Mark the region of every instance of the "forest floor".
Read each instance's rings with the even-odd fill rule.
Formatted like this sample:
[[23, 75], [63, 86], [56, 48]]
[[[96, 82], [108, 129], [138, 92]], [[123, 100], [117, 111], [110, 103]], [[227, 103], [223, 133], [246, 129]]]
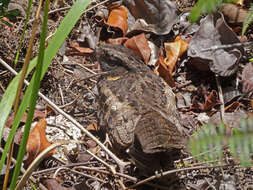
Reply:
[[[241, 37], [242, 21], [234, 20], [233, 12], [235, 8], [242, 15], [249, 9], [247, 4], [243, 8], [231, 4], [224, 6], [222, 12], [217, 13], [212, 17], [203, 16], [200, 21], [191, 25], [187, 19], [190, 9], [195, 5], [195, 0], [174, 0], [176, 8], [164, 6], [152, 13], [154, 17], [154, 23], [148, 27], [138, 26], [134, 29], [130, 27], [133, 21], [123, 21], [116, 26], [109, 23], [105, 12], [111, 12], [122, 4], [111, 6], [111, 1], [100, 1], [96, 0], [91, 3], [86, 11], [77, 23], [53, 60], [41, 83], [40, 92], [76, 120], [99, 139], [103, 142], [97, 121], [96, 85], [100, 69], [94, 55], [94, 44], [113, 43], [124, 44], [127, 40], [132, 39], [135, 49], [142, 57], [146, 64], [168, 83], [172, 88], [176, 96], [177, 107], [180, 113], [185, 129], [189, 136], [201, 128], [204, 123], [211, 122], [217, 125], [222, 119], [231, 128], [237, 128], [240, 124], [240, 119], [247, 118], [252, 115], [253, 65], [249, 61], [253, 56], [253, 51], [251, 47], [238, 47], [227, 49], [216, 54], [200, 50], [219, 44], [228, 44], [252, 41], [253, 36], [252, 27], [247, 30], [245, 36]], [[253, 167], [243, 168], [238, 161], [232, 158], [228, 149], [224, 150], [224, 158], [217, 163], [205, 161], [199, 163], [186, 149], [181, 160], [174, 160], [174, 169], [169, 170], [170, 176], [163, 170], [165, 176], [154, 175], [154, 179], [141, 185], [136, 183], [147, 178], [139, 173], [133, 162], [121, 173], [113, 159], [108, 157], [104, 150], [77, 127], [61, 115], [43, 98], [39, 97], [34, 120], [44, 119], [48, 122], [45, 131], [46, 137], [51, 144], [61, 139], [67, 140], [71, 139], [83, 141], [81, 145], [71, 144], [56, 149], [54, 154], [43, 160], [37, 170], [31, 175], [36, 178], [35, 186], [41, 189], [77, 190], [82, 189], [122, 189], [126, 187], [133, 189], [163, 189], [220, 190], [253, 189]], [[25, 19], [27, 4], [26, 0], [12, 1], [12, 6], [20, 10], [21, 15], [10, 21], [11, 27], [0, 21], [0, 59], [19, 72], [22, 67], [31, 34], [33, 22], [32, 16], [26, 32], [24, 42], [17, 65], [13, 65], [19, 44]], [[51, 2], [49, 15], [47, 44], [57, 29], [57, 28], [73, 4], [72, 0], [60, 0]], [[15, 76], [0, 63], [0, 100], [8, 86], [8, 85]], [[32, 58], [37, 56], [40, 31], [37, 31]], [[95, 155], [116, 168], [117, 173], [113, 174], [104, 163], [97, 159]], [[34, 16], [38, 2], [33, 2], [32, 14]], [[165, 14], [167, 19], [156, 20], [161, 15]], [[226, 110], [221, 120], [222, 104]], [[10, 125], [14, 118], [10, 117], [6, 125]], [[28, 181], [25, 189], [33, 189]], [[132, 161], [127, 157], [123, 157], [123, 161]], [[136, 4], [137, 14], [142, 15]], [[148, 49], [149, 53], [148, 58], [144, 51]], [[177, 16], [173, 17], [171, 12], [175, 12]], [[130, 26], [125, 31], [126, 23]], [[125, 6], [129, 15], [129, 7]], [[151, 22], [152, 18], [144, 18]], [[30, 74], [27, 79], [30, 80], [32, 75]], [[151, 11], [147, 7], [146, 11]], [[29, 165], [29, 160], [25, 165]]]

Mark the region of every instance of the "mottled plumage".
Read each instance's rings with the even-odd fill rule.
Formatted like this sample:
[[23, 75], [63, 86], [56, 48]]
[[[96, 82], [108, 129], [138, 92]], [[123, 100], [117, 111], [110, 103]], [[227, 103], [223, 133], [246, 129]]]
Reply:
[[100, 127], [104, 129], [108, 133], [110, 140], [115, 148], [119, 150], [125, 150], [132, 147], [142, 147], [140, 151], [149, 154], [164, 152], [169, 152], [176, 149], [181, 149], [184, 145], [183, 129], [180, 121], [180, 117], [176, 107], [174, 94], [169, 86], [146, 65], [131, 50], [119, 45], [105, 45], [97, 48], [96, 52], [96, 56], [103, 72], [109, 73], [100, 77], [97, 84], [98, 90], [98, 118]]

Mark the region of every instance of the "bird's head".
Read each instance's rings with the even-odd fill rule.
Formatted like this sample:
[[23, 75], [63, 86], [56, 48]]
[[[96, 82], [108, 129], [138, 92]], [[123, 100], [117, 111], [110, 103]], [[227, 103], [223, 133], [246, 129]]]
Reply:
[[135, 72], [141, 70], [144, 64], [141, 59], [137, 56], [135, 55], [133, 51], [121, 45], [109, 44], [105, 44], [107, 45], [103, 45], [96, 48], [96, 57], [98, 61], [103, 72], [110, 72], [115, 70], [128, 71], [133, 71]]

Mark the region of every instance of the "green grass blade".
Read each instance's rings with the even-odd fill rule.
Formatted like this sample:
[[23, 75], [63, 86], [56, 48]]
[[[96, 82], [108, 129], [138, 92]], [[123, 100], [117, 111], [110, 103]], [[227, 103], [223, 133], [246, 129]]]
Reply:
[[33, 118], [35, 108], [37, 99], [38, 97], [38, 93], [40, 86], [40, 80], [42, 71], [44, 55], [45, 47], [45, 41], [47, 33], [48, 10], [49, 6], [49, 0], [44, 1], [44, 15], [42, 29], [40, 40], [40, 45], [38, 57], [38, 62], [34, 76], [34, 82], [32, 87], [32, 91], [30, 99], [30, 104], [26, 122], [24, 131], [23, 133], [16, 164], [13, 176], [11, 181], [10, 190], [12, 190], [15, 188], [18, 177], [19, 176], [21, 167], [26, 150], [26, 146], [28, 139], [29, 134], [31, 125]]
[[17, 52], [16, 57], [14, 63], [15, 66], [17, 64], [20, 52], [20, 50], [21, 50], [24, 39], [25, 32], [27, 28], [28, 23], [31, 11], [32, 0], [29, 0], [28, 5], [28, 6], [26, 14], [26, 18], [25, 23], [21, 37]]
[[[53, 37], [48, 46], [45, 52], [44, 60], [41, 78], [42, 79], [45, 73], [53, 58], [74, 26], [90, 2], [90, 0], [77, 0], [63, 20], [58, 29], [56, 33]], [[15, 97], [18, 81], [20, 75], [19, 73], [12, 81], [9, 85], [0, 103], [0, 139], [1, 141], [4, 125], [11, 110], [12, 105]], [[19, 124], [22, 117], [28, 105], [31, 93], [32, 86], [34, 82], [34, 77], [33, 77], [29, 86], [26, 91], [22, 102], [17, 112], [17, 116], [14, 120], [12, 128], [10, 134], [0, 161], [0, 172], [6, 159], [6, 155], [10, 147], [10, 143], [14, 136]], [[37, 62], [37, 58], [32, 60], [28, 69], [28, 74], [34, 68]]]

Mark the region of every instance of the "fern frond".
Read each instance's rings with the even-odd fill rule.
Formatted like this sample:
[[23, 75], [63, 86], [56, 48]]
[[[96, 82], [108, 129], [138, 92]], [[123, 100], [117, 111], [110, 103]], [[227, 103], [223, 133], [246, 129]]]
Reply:
[[[198, 161], [208, 161], [221, 160], [223, 153], [223, 147], [228, 145], [232, 155], [236, 159], [238, 159], [243, 167], [247, 167], [251, 165], [252, 161], [251, 160], [251, 155], [253, 152], [253, 120], [245, 119], [240, 121], [240, 126], [238, 129], [234, 129], [232, 135], [227, 135], [225, 125], [222, 123], [217, 127], [211, 124], [204, 125], [200, 131], [194, 133], [190, 140], [189, 145], [190, 151], [192, 155], [196, 157]], [[201, 156], [197, 156], [203, 153], [204, 152]]]
[[248, 14], [243, 23], [242, 33], [242, 37], [246, 31], [246, 30], [248, 27], [253, 21], [253, 4], [251, 4], [251, 6], [248, 12]]

